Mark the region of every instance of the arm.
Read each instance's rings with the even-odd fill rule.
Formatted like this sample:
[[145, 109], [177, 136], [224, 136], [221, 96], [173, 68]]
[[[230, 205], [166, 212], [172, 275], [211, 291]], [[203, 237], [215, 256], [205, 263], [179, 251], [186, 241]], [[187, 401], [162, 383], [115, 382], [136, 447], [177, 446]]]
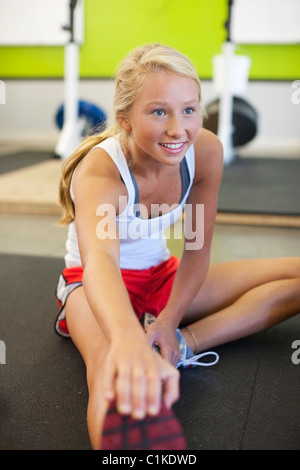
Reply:
[[[166, 389], [163, 400], [168, 407], [178, 398], [178, 377], [165, 361], [150, 348], [143, 331], [132, 308], [119, 268], [119, 242], [116, 227], [116, 215], [119, 210], [119, 196], [127, 194], [116, 167], [103, 150], [97, 148], [84, 159], [76, 171], [74, 184], [76, 223], [79, 247], [84, 272], [83, 283], [86, 297], [96, 320], [108, 339], [110, 346], [104, 370], [103, 379], [106, 399], [116, 399], [119, 412], [131, 413], [133, 417], [141, 417], [147, 412], [153, 414], [157, 413], [161, 407], [162, 385], [163, 381]], [[103, 203], [109, 211], [111, 234], [105, 238], [101, 224], [107, 215], [97, 216], [97, 210]]]
[[[200, 289], [206, 276], [209, 265], [211, 244], [217, 208], [217, 197], [223, 169], [223, 154], [222, 147], [216, 136], [202, 128], [194, 145], [195, 149], [195, 173], [194, 182], [187, 202], [190, 206], [185, 215], [185, 225], [188, 229], [188, 240], [185, 236], [184, 249], [168, 303], [149, 332], [149, 341], [158, 343], [162, 351], [163, 356], [175, 365], [180, 357], [177, 342], [175, 338], [175, 331], [193, 299]], [[204, 224], [199, 218], [196, 208], [197, 204], [204, 204]], [[198, 236], [193, 240], [189, 239], [192, 231]], [[203, 245], [198, 241], [203, 238]]]

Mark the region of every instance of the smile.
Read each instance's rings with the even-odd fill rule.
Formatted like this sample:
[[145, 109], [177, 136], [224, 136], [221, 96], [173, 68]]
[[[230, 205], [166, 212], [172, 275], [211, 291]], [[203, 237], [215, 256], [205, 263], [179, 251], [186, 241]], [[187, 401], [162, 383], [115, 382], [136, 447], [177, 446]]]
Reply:
[[184, 144], [185, 143], [169, 143], [167, 144], [159, 144], [162, 146], [166, 148], [172, 149], [173, 150], [181, 148]]

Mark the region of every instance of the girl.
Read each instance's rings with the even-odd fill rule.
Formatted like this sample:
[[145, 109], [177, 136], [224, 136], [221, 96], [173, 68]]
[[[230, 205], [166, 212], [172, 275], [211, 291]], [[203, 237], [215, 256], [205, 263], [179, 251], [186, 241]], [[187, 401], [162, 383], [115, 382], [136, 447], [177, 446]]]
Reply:
[[[60, 201], [64, 210], [63, 223], [69, 224], [65, 270], [60, 277], [57, 293], [61, 308], [56, 324], [56, 331], [64, 336], [70, 336], [80, 351], [86, 364], [89, 399], [87, 415], [89, 434], [93, 448], [124, 448], [124, 443], [112, 422], [129, 415], [131, 423], [150, 428], [150, 422], [156, 426], [154, 434], [161, 428], [165, 440], [171, 431], [156, 423], [155, 418], [167, 416], [180, 435], [180, 428], [169, 411], [179, 396], [178, 366], [197, 365], [199, 359], [207, 349], [260, 331], [296, 314], [300, 309], [300, 258], [238, 261], [209, 266], [210, 249], [217, 206], [217, 196], [223, 168], [222, 146], [216, 136], [202, 128], [201, 88], [196, 70], [186, 57], [170, 47], [156, 44], [136, 48], [122, 63], [117, 74], [114, 104], [114, 125], [100, 134], [89, 138], [65, 161], [60, 186]], [[185, 245], [180, 261], [170, 255], [162, 232], [180, 216], [185, 206]], [[172, 442], [154, 443], [137, 441], [130, 444], [135, 448], [184, 448], [184, 442], [175, 436]]]

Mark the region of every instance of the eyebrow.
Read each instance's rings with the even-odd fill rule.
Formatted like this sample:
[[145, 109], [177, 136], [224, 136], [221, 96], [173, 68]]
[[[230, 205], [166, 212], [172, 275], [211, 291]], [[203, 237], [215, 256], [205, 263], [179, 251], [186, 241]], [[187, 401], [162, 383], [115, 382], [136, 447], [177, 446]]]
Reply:
[[[154, 101], [150, 101], [146, 103], [145, 102], [145, 106], [154, 105], [160, 105], [164, 106], [169, 104], [168, 102], [164, 101], [156, 100], [152, 100]], [[198, 105], [199, 101], [198, 99], [194, 99], [187, 101], [182, 104], [185, 106], [187, 106], [196, 103], [197, 103]]]

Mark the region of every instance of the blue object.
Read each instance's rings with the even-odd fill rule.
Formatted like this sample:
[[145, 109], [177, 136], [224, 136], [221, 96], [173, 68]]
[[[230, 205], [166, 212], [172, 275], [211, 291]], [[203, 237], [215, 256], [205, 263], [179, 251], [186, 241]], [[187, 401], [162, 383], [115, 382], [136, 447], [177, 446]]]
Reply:
[[[106, 122], [107, 117], [105, 113], [102, 109], [95, 105], [91, 103], [84, 101], [80, 100], [78, 103], [79, 107], [79, 117], [85, 117], [87, 121], [87, 126], [90, 128], [98, 128]], [[60, 130], [62, 129], [64, 121], [64, 103], [59, 108], [56, 115], [56, 123]]]

